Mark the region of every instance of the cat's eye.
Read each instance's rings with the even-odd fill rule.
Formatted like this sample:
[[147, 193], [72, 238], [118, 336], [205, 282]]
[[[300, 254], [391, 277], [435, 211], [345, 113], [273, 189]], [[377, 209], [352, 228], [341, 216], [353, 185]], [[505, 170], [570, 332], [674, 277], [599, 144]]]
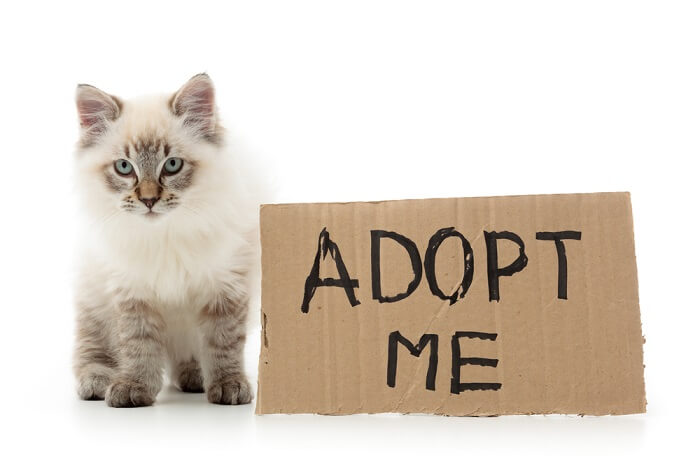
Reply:
[[133, 172], [133, 168], [132, 164], [128, 161], [124, 159], [118, 159], [114, 164], [115, 169], [120, 175], [127, 176], [131, 175]]
[[165, 174], [171, 175], [175, 174], [180, 171], [183, 165], [183, 159], [175, 157], [171, 157], [166, 160], [164, 166], [164, 170]]

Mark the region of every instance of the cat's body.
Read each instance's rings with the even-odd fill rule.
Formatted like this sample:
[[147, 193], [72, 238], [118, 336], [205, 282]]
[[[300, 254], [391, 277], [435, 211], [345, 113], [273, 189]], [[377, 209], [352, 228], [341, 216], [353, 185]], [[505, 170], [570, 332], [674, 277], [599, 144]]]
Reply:
[[225, 404], [249, 403], [253, 394], [243, 372], [242, 355], [245, 338], [252, 232], [256, 207], [250, 200], [232, 157], [225, 148], [224, 137], [215, 112], [213, 87], [207, 75], [197, 75], [174, 95], [124, 102], [90, 86], [79, 86], [77, 100], [83, 134], [77, 156], [77, 179], [88, 221], [81, 244], [82, 250], [76, 296], [78, 320], [75, 366], [79, 397], [86, 399], [105, 399], [111, 407], [151, 405], [162, 385], [163, 368], [169, 368], [172, 382], [183, 391], [206, 392], [210, 402]]

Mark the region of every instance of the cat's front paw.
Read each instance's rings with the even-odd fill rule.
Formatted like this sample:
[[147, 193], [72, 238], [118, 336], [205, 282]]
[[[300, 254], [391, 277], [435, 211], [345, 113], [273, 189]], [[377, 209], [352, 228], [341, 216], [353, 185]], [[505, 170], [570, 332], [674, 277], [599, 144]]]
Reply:
[[109, 407], [139, 407], [152, 405], [155, 401], [155, 397], [149, 389], [143, 384], [131, 381], [123, 380], [113, 382], [108, 388], [105, 399]]
[[208, 401], [217, 404], [230, 405], [245, 404], [250, 403], [252, 399], [252, 390], [250, 385], [245, 376], [240, 375], [216, 382], [209, 385], [206, 390]]

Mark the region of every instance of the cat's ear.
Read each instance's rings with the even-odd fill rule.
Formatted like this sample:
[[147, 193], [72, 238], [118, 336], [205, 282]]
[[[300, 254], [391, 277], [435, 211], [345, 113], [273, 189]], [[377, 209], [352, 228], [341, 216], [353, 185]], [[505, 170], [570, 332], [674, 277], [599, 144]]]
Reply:
[[122, 108], [122, 104], [119, 99], [104, 92], [93, 86], [85, 84], [81, 84], [77, 86], [76, 97], [76, 102], [81, 128], [81, 142], [86, 146], [90, 145], [98, 139], [108, 128], [110, 123], [116, 120], [120, 115]]
[[215, 141], [217, 137], [217, 132], [218, 128], [215, 101], [215, 94], [213, 82], [205, 72], [194, 76], [177, 91], [172, 97], [170, 101], [171, 110], [176, 116], [183, 117], [183, 124], [195, 130], [197, 134], [207, 139]]

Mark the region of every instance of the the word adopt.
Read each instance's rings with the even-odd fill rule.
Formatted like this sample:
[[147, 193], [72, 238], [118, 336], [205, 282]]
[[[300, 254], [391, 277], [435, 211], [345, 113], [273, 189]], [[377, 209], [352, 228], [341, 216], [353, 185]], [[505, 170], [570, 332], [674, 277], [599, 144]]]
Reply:
[[[474, 272], [474, 256], [470, 242], [458, 231], [453, 227], [439, 229], [431, 237], [422, 263], [416, 243], [407, 237], [396, 232], [381, 230], [370, 230], [371, 276], [372, 298], [381, 303], [390, 303], [399, 301], [408, 297], [415, 291], [421, 281], [424, 271], [431, 293], [438, 298], [454, 304], [466, 295], [472, 283]], [[311, 270], [305, 281], [301, 312], [308, 312], [311, 300], [318, 287], [340, 287], [344, 289], [351, 306], [359, 305], [360, 301], [356, 297], [354, 289], [359, 287], [359, 281], [355, 278], [351, 278], [338, 246], [331, 238], [328, 230], [324, 227], [319, 236], [317, 249]], [[483, 231], [487, 254], [488, 297], [489, 301], [500, 301], [499, 277], [511, 276], [525, 268], [528, 263], [524, 242], [519, 235], [509, 231]], [[380, 252], [382, 239], [393, 240], [403, 247], [410, 258], [413, 271], [413, 279], [408, 283], [406, 291], [392, 296], [386, 296], [382, 293], [381, 278]], [[457, 237], [461, 241], [464, 263], [463, 276], [459, 288], [448, 296], [438, 285], [435, 262], [438, 250], [447, 237]], [[567, 300], [567, 258], [564, 240], [581, 240], [581, 231], [566, 230], [555, 232], [536, 232], [536, 240], [552, 241], [557, 251], [557, 298]], [[519, 256], [511, 263], [501, 268], [498, 264], [498, 239], [511, 241], [519, 246]], [[335, 264], [339, 278], [319, 277], [320, 263], [329, 253]]]

